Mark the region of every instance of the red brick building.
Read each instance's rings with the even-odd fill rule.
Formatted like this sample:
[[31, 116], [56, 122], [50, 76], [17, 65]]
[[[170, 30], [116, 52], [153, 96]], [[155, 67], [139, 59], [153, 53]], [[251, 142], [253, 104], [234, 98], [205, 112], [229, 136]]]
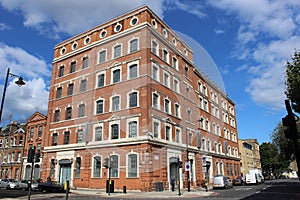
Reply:
[[20, 179], [21, 178], [23, 162], [22, 159], [23, 151], [25, 136], [26, 128], [26, 124], [20, 124], [15, 121], [12, 121], [11, 123], [3, 127], [1, 127], [0, 136], [0, 178]]
[[[207, 176], [210, 181], [215, 174], [224, 174], [237, 177], [240, 173], [235, 110], [234, 104], [226, 94], [197, 69], [193, 62], [193, 50], [166, 24], [152, 11], [146, 5], [133, 11], [124, 14], [112, 20], [67, 40], [55, 46], [47, 120], [47, 132], [44, 139], [45, 145], [43, 153], [42, 175], [43, 179], [49, 176], [60, 182], [69, 180], [72, 187], [97, 188], [104, 188], [109, 175], [114, 182], [115, 188], [120, 189], [125, 186], [129, 189], [152, 191], [158, 183], [169, 189], [171, 176], [181, 180], [181, 187], [187, 187], [188, 176], [192, 187], [199, 186], [205, 178], [203, 159], [209, 166]], [[103, 166], [104, 160], [110, 156], [111, 172]], [[177, 170], [177, 158], [183, 161], [183, 168]]]
[[32, 145], [36, 148], [35, 152], [40, 154], [41, 156], [39, 161], [37, 160], [36, 159], [33, 165], [34, 166], [33, 171], [32, 178], [33, 180], [37, 180], [41, 178], [41, 173], [42, 155], [43, 145], [44, 147], [43, 139], [45, 136], [47, 117], [39, 112], [35, 112], [33, 115], [28, 118], [27, 123], [26, 139], [24, 144], [23, 165], [23, 171], [22, 178], [28, 180], [30, 179], [32, 163], [28, 163], [27, 161], [28, 155], [28, 150]]

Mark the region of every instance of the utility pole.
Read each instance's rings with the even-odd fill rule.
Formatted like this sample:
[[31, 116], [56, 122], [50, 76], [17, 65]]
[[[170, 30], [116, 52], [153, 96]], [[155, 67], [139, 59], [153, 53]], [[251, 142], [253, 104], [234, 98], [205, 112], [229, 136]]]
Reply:
[[181, 196], [180, 187], [180, 177], [181, 179], [180, 172], [180, 168], [182, 168], [182, 160], [181, 162], [178, 156], [177, 158], [177, 171], [178, 185], [178, 195]]
[[30, 148], [28, 150], [28, 155], [27, 162], [30, 163], [31, 163], [31, 167], [30, 180], [28, 182], [28, 200], [30, 200], [31, 194], [32, 177], [33, 173], [34, 164], [35, 148], [36, 150], [35, 146], [30, 146]]
[[297, 129], [296, 122], [297, 121], [299, 120], [299, 117], [295, 115], [292, 111], [289, 100], [285, 100], [285, 104], [286, 108], [288, 114], [283, 118], [282, 119], [282, 123], [285, 128], [284, 132], [286, 137], [292, 140], [294, 145], [294, 151], [296, 159], [298, 170], [297, 174], [299, 179], [300, 179], [300, 157], [299, 136]]

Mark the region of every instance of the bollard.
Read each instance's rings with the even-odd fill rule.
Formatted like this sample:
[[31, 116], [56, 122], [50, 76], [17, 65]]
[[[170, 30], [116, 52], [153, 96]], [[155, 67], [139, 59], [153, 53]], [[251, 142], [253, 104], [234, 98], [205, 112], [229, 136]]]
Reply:
[[66, 191], [66, 200], [68, 200], [69, 190], [69, 181], [67, 180], [64, 184], [64, 188]]
[[208, 192], [208, 182], [205, 183], [206, 192]]
[[126, 186], [123, 186], [123, 193], [126, 194]]

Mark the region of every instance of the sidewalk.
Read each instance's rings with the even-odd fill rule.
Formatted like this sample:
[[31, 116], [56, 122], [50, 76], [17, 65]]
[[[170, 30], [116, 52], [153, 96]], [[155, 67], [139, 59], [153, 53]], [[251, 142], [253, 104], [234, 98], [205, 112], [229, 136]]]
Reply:
[[202, 188], [196, 189], [193, 188], [189, 193], [186, 189], [180, 191], [181, 193], [179, 196], [178, 190], [173, 191], [175, 192], [169, 191], [165, 191], [155, 192], [157, 191], [151, 192], [143, 192], [134, 190], [130, 190], [125, 193], [124, 193], [120, 190], [115, 191], [114, 193], [110, 193], [110, 195], [107, 194], [105, 190], [93, 189], [79, 188], [75, 190], [72, 190], [70, 195], [95, 195], [101, 197], [105, 197], [110, 198], [108, 197], [119, 198], [139, 198], [143, 199], [158, 198], [174, 198], [191, 197], [198, 197], [209, 196], [213, 193], [210, 189], [207, 193], [205, 189]]
[[[194, 198], [213, 195], [213, 192], [211, 188], [207, 193], [205, 189], [201, 188], [196, 188], [198, 189], [191, 188], [191, 190], [189, 193], [186, 189], [180, 190], [181, 194], [179, 196], [178, 190], [173, 191], [175, 192], [170, 191], [150, 192], [143, 192], [136, 190], [130, 190], [125, 193], [124, 194], [122, 190], [115, 190], [113, 194], [111, 192], [109, 196], [104, 189], [100, 189], [79, 188], [75, 189], [71, 189], [70, 193], [69, 194], [69, 199], [72, 199], [72, 196], [83, 196], [88, 195], [95, 196], [96, 200], [98, 198], [114, 198], [127, 199], [131, 198], [138, 199], [146, 199], [169, 198]], [[67, 195], [64, 193], [52, 193], [34, 194], [34, 192], [31, 196], [31, 200], [54, 199], [61, 199], [65, 197]], [[26, 200], [29, 198], [26, 196], [25, 196], [17, 198], [20, 200]], [[2, 200], [15, 200], [12, 198], [6, 198]]]

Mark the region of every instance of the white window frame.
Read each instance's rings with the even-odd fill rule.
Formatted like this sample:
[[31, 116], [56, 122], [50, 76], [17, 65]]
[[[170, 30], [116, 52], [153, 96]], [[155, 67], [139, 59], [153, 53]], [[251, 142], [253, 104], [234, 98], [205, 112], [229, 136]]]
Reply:
[[[160, 82], [160, 66], [159, 68], [158, 64], [154, 63], [152, 63], [152, 70], [151, 75], [153, 79], [159, 82]], [[158, 72], [154, 74], [156, 74], [156, 78], [153, 76], [154, 72], [154, 68], [158, 70], [155, 72]]]
[[[170, 60], [169, 62], [169, 56], [170, 58], [168, 50], [165, 48], [163, 48], [162, 53], [162, 60], [167, 63], [169, 64]], [[166, 59], [164, 59], [165, 53], [166, 51]]]
[[169, 88], [170, 88], [170, 81], [171, 77], [170, 73], [169, 73], [165, 71], [163, 73], [163, 85]]
[[[123, 51], [122, 53], [123, 49], [123, 45], [120, 43], [118, 43], [112, 47], [112, 59], [115, 59], [123, 56]], [[120, 55], [116, 57], [115, 56], [115, 50], [117, 49], [114, 49], [118, 46], [120, 46]]]
[[[95, 106], [94, 107], [94, 111], [95, 115], [101, 114], [105, 113], [105, 99], [101, 98], [97, 98], [99, 99], [96, 99], [94, 104]], [[103, 101], [103, 112], [101, 113], [97, 113], [97, 101], [98, 101], [101, 100]]]
[[[139, 107], [139, 91], [135, 90], [130, 91], [127, 95], [127, 108], [134, 108]], [[130, 107], [130, 94], [134, 93], [135, 91], [137, 94], [137, 99], [136, 102], [137, 100], [137, 105], [134, 107]]]
[[[121, 95], [116, 95], [118, 94], [111, 96], [110, 99], [110, 110], [111, 112], [116, 111], [122, 110], [121, 109]], [[116, 97], [120, 98], [119, 99], [118, 109], [113, 109], [113, 108], [114, 104], [113, 106], [114, 101], [113, 103], [113, 98], [115, 98]]]
[[[97, 63], [99, 64], [103, 63], [107, 61], [107, 49], [101, 49], [98, 53], [98, 59]], [[100, 54], [103, 52], [105, 52], [105, 57], [104, 61], [100, 62]]]
[[[152, 107], [157, 109], [160, 110], [161, 109], [160, 102], [160, 96], [157, 92], [153, 92], [152, 95]], [[154, 93], [155, 94], [158, 96], [157, 99], [157, 106], [154, 105], [154, 99], [153, 101], [154, 97]]]
[[[171, 108], [171, 104], [172, 104], [170, 99], [169, 98], [165, 98], [164, 101], [164, 112], [168, 114], [172, 114], [171, 111], [172, 113]], [[166, 101], [168, 101], [168, 106], [166, 109]]]
[[178, 79], [174, 77], [173, 78], [173, 88], [174, 92], [175, 92], [179, 94], [180, 94], [180, 83]]
[[[109, 140], [116, 140], [120, 139], [120, 128], [121, 130], [120, 125], [120, 120], [115, 120], [110, 122], [109, 123]], [[118, 133], [119, 133], [118, 138], [119, 139], [112, 139], [111, 136], [112, 136], [111, 133], [112, 135], [111, 130], [111, 126], [115, 124], [117, 124], [119, 128]]]
[[[116, 84], [122, 82], [122, 67], [121, 66], [117, 66], [119, 67], [112, 68], [111, 73], [111, 84]], [[120, 73], [119, 82], [114, 82], [114, 73], [116, 70], [120, 70]]]
[[129, 135], [129, 126], [130, 122], [137, 122], [137, 128], [136, 126], [137, 130], [136, 137], [132, 137], [134, 138], [139, 137], [139, 118], [137, 117], [133, 117], [135, 118], [128, 118], [126, 121], [126, 131], [127, 135], [126, 133], [126, 138], [130, 138]]
[[[117, 156], [118, 158], [118, 172], [117, 177], [110, 176], [112, 177], [110, 178], [120, 178], [120, 155], [115, 153], [114, 154], [110, 154], [110, 156]], [[109, 174], [106, 175], [109, 176]], [[110, 171], [109, 173], [111, 173]]]
[[[102, 165], [103, 157], [101, 155], [97, 154], [93, 156], [92, 159], [92, 175], [91, 173], [92, 178], [102, 178]], [[100, 161], [101, 166], [100, 167], [100, 176], [98, 177], [94, 177], [94, 169], [95, 161], [95, 157], [100, 157], [101, 158]]]
[[[151, 42], [151, 52], [155, 54], [155, 55], [159, 57], [159, 46], [158, 42], [154, 39], [152, 39]], [[155, 53], [153, 50], [153, 46], [154, 42], [156, 44]]]
[[[96, 75], [96, 84], [95, 88], [100, 88], [106, 86], [106, 71], [100, 71], [102, 72], [98, 72]], [[99, 75], [104, 75], [104, 85], [102, 86], [98, 86], [98, 82], [99, 82], [98, 76], [101, 76]]]
[[[139, 38], [137, 37], [136, 37], [132, 38], [132, 39], [128, 41], [128, 54], [133, 53], [139, 51]], [[137, 49], [136, 50], [131, 52], [131, 42], [135, 40], [137, 40]]]
[[157, 119], [153, 118], [152, 123], [152, 127], [153, 137], [155, 137], [154, 129], [155, 130], [154, 124], [157, 123], [158, 123], [158, 137], [157, 138], [161, 139], [161, 121]]
[[[78, 106], [78, 117], [85, 117], [86, 115], [86, 104], [82, 102], [82, 104], [81, 102]], [[81, 107], [83, 104], [83, 116], [81, 116]]]
[[[179, 128], [175, 128], [175, 142], [181, 144], [182, 142], [182, 130]], [[178, 132], [179, 130], [179, 136], [177, 136], [177, 130]], [[177, 137], [178, 137], [179, 140], [177, 142]]]
[[[131, 152], [127, 154], [126, 155], [126, 178], [132, 179], [139, 178], [139, 154], [135, 152]], [[137, 159], [137, 164], [136, 162], [137, 166], [137, 176], [135, 177], [130, 177], [128, 176], [129, 170], [129, 162], [128, 164], [129, 156], [131, 155], [136, 155]]]
[[[134, 61], [127, 64], [127, 70], [128, 74], [127, 72], [127, 78], [128, 80], [133, 79], [139, 77], [139, 61]], [[130, 68], [132, 65], [136, 65], [137, 67], [137, 73], [136, 77], [131, 78], [130, 75]]]
[[[102, 123], [98, 123], [100, 124], [95, 124], [93, 127], [93, 142], [98, 142], [103, 141], [103, 137], [104, 135], [103, 134], [104, 128], [104, 124]], [[102, 129], [102, 133], [100, 134], [102, 134], [101, 138], [102, 140], [98, 141], [94, 140], [96, 139], [96, 129], [99, 127], [103, 128]]]
[[[178, 70], [178, 64], [179, 66], [178, 62], [179, 62], [177, 57], [176, 56], [172, 56], [172, 67], [177, 70]], [[174, 64], [174, 60], [175, 58], [176, 62]]]
[[[174, 116], [178, 118], [181, 118], [181, 107], [179, 103], [175, 103], [174, 106]], [[176, 104], [178, 107], [178, 116], [176, 116], [176, 112], [177, 108], [176, 110]]]
[[[167, 142], [168, 141], [172, 142], [172, 125], [168, 123], [165, 123], [165, 132], [164, 130], [165, 134], [165, 138], [164, 138]], [[169, 135], [169, 139], [166, 138], [167, 136], [167, 127], [171, 128], [168, 130], [170, 130]]]

